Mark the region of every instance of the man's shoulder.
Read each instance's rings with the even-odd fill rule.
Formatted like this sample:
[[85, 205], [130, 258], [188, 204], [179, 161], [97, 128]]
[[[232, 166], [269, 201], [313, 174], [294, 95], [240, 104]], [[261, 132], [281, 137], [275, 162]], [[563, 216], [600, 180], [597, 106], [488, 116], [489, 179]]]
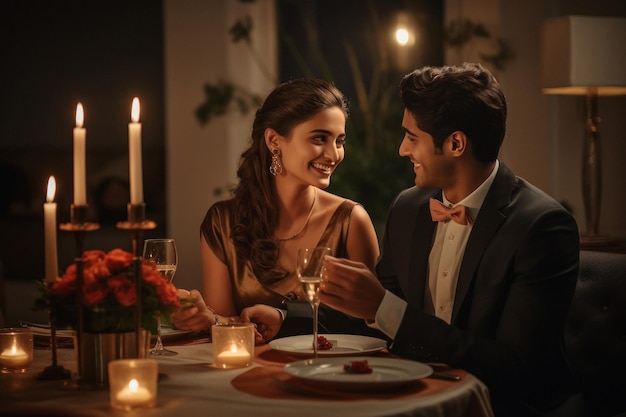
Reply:
[[567, 212], [564, 206], [546, 192], [523, 178], [514, 174], [505, 164], [501, 163], [498, 175], [492, 186], [494, 190], [489, 192], [495, 197], [492, 201], [496, 206], [500, 206], [504, 212], [522, 211], [524, 213], [532, 213], [536, 214], [553, 210]]
[[429, 199], [436, 195], [442, 191], [432, 188], [419, 188], [414, 186], [404, 190], [399, 193], [394, 200], [393, 206], [405, 206], [416, 207], [421, 205], [427, 203]]
[[538, 187], [520, 177], [516, 177], [516, 181], [517, 185], [512, 196], [512, 201], [513, 205], [522, 205], [528, 211], [534, 211], [543, 212], [552, 210], [561, 211], [567, 211], [565, 207], [553, 197]]

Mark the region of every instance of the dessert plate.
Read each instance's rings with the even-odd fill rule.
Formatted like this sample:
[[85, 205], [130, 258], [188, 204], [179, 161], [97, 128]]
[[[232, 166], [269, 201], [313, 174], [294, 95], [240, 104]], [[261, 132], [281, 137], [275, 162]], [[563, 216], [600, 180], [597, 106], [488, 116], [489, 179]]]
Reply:
[[[318, 350], [318, 357], [360, 355], [372, 353], [380, 351], [386, 348], [386, 341], [384, 340], [367, 336], [342, 334], [321, 334], [334, 346], [330, 349], [326, 350]], [[309, 356], [313, 355], [313, 334], [308, 335], [303, 335], [287, 337], [273, 340], [269, 342], [269, 346], [274, 349], [294, 355], [304, 355]]]
[[[394, 387], [411, 383], [431, 375], [434, 371], [430, 366], [420, 362], [393, 358], [369, 357], [336, 358], [321, 358], [299, 361], [287, 364], [283, 367], [283, 371], [289, 375], [309, 383], [326, 387], [330, 385], [336, 388], [351, 389], [376, 389]], [[373, 369], [371, 373], [348, 373], [344, 371], [344, 365], [358, 360], [367, 360], [369, 367]]]

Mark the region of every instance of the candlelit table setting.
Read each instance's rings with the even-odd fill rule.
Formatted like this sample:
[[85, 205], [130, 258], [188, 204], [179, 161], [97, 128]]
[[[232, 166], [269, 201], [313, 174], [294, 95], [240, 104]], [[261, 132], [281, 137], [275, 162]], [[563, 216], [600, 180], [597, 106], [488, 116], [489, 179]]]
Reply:
[[[44, 209], [45, 231], [45, 266], [43, 307], [48, 311], [49, 323], [22, 329], [0, 329], [0, 416], [105, 416], [123, 414], [170, 417], [187, 415], [299, 417], [340, 416], [448, 416], [493, 417], [488, 390], [482, 382], [464, 370], [400, 359], [389, 353], [384, 340], [364, 336], [337, 334], [321, 335], [327, 343], [318, 347], [317, 326], [313, 325], [313, 334], [273, 340], [268, 344], [254, 346], [255, 332], [252, 323], [230, 323], [212, 326], [210, 337], [166, 328], [161, 329], [161, 340], [173, 353], [169, 355], [148, 355], [151, 334], [158, 334], [160, 313], [166, 316], [180, 305], [176, 290], [142, 254], [144, 232], [155, 228], [156, 224], [145, 217], [141, 152], [141, 128], [138, 98], [134, 98], [128, 127], [130, 196], [127, 221], [117, 223], [116, 228], [130, 232], [132, 254], [119, 249], [85, 251], [83, 245], [85, 234], [100, 229], [87, 218], [84, 109], [80, 102], [76, 109], [76, 126], [73, 131], [74, 147], [74, 201], [70, 208], [70, 222], [57, 225], [56, 180], [50, 176]], [[59, 275], [56, 228], [75, 237], [75, 262]], [[301, 269], [303, 282], [313, 288], [319, 279]], [[33, 343], [33, 333], [47, 337], [50, 343]], [[62, 324], [74, 330], [64, 334]], [[60, 343], [71, 336], [72, 344]], [[311, 251], [314, 260], [322, 258]]]
[[[124, 409], [135, 409], [132, 413], [148, 416], [172, 416], [209, 414], [229, 416], [309, 416], [452, 416], [492, 416], [487, 388], [477, 378], [463, 370], [399, 359], [382, 349], [363, 347], [366, 353], [358, 352], [362, 344], [358, 341], [354, 357], [345, 351], [335, 356], [328, 354], [313, 360], [303, 352], [287, 352], [295, 346], [292, 340], [278, 341], [275, 349], [269, 344], [251, 347], [239, 328], [220, 345], [210, 342], [208, 338], [188, 335], [166, 345], [178, 355], [155, 357], [144, 360], [113, 360], [110, 364], [122, 362], [127, 368], [120, 374], [109, 369], [109, 386], [98, 389], [65, 389], [63, 381], [41, 381], [36, 378], [50, 362], [50, 350], [35, 348], [33, 364], [23, 373], [0, 374], [0, 416], [60, 415], [101, 416], [122, 413]], [[344, 375], [343, 364], [367, 360], [373, 370], [372, 374]], [[59, 363], [75, 373], [76, 362], [74, 349], [58, 349]], [[158, 378], [155, 389], [150, 387], [150, 377], [132, 371], [127, 367], [134, 361], [147, 367], [153, 382]], [[461, 378], [457, 381], [433, 378], [432, 370]], [[349, 335], [328, 335], [340, 348]]]

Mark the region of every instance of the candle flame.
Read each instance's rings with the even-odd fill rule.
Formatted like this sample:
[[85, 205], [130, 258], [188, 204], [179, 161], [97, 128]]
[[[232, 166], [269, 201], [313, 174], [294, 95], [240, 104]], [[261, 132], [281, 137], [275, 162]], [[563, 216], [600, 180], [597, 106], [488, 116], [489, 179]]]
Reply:
[[140, 110], [139, 98], [135, 97], [132, 102], [131, 117], [132, 122], [136, 123], [139, 122]]
[[47, 196], [46, 201], [49, 203], [54, 201], [54, 199], [56, 191], [56, 182], [54, 176], [50, 176], [48, 181], [47, 190]]
[[136, 379], [132, 379], [129, 383], [128, 386], [130, 391], [133, 392], [137, 392], [138, 390], [139, 385], [137, 380]]
[[77, 104], [76, 113], [76, 127], [82, 128], [84, 124], [84, 112], [82, 104], [80, 102]]
[[233, 343], [230, 347], [230, 351], [234, 353], [238, 352], [238, 350], [237, 345]]

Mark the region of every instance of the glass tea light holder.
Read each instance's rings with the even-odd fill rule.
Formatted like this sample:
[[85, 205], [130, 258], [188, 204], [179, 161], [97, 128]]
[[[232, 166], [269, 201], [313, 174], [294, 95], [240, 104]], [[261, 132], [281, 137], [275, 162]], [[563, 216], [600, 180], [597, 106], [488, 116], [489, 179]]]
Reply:
[[4, 373], [21, 372], [25, 372], [31, 366], [33, 359], [33, 334], [31, 329], [23, 328], [2, 328], [0, 331], [0, 372]]
[[214, 359], [214, 366], [220, 368], [242, 368], [252, 365], [254, 354], [254, 325], [250, 323], [230, 323], [228, 324], [213, 325], [211, 334]]
[[157, 399], [158, 361], [149, 359], [122, 359], [118, 360], [113, 360], [108, 363], [109, 394], [111, 407], [116, 410], [131, 411], [137, 409], [155, 407]]

